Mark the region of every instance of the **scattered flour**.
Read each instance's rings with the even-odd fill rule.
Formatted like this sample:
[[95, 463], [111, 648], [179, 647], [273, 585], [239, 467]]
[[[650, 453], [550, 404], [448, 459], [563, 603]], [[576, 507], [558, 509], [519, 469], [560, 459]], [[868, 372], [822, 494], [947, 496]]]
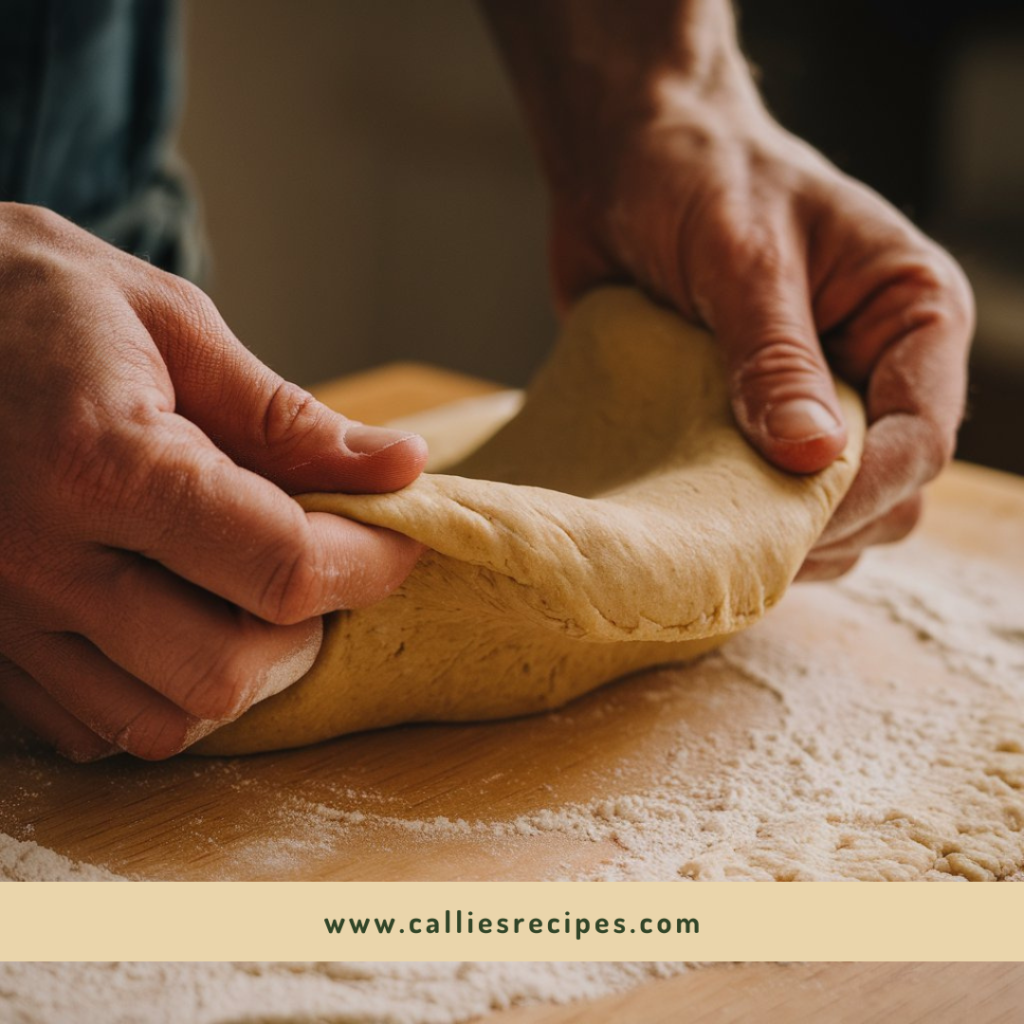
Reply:
[[0, 964], [0, 1024], [272, 1024], [459, 1024], [498, 1010], [543, 1002], [560, 1004], [606, 996], [655, 979], [677, 975], [687, 968], [683, 963], [510, 963], [482, 962], [364, 963], [13, 963]]
[[[400, 786], [363, 785], [361, 776], [339, 757], [336, 776], [277, 784], [272, 776], [248, 776], [244, 761], [180, 761], [112, 777], [94, 797], [123, 805], [184, 782], [235, 801], [236, 837], [226, 842], [197, 816], [181, 823], [175, 839], [182, 862], [216, 846], [206, 878], [330, 877], [341, 851], [373, 849], [381, 866], [393, 851], [407, 874], [410, 855], [453, 863], [452, 849], [477, 857], [476, 877], [503, 877], [506, 864], [539, 863], [532, 876], [547, 879], [642, 880], [729, 879], [776, 880], [1018, 880], [1024, 870], [1024, 585], [1016, 575], [917, 538], [900, 546], [873, 551], [855, 573], [835, 586], [799, 587], [767, 621], [696, 663], [655, 672], [581, 701], [545, 719], [544, 743], [619, 740], [614, 757], [599, 763], [573, 791], [603, 795], [570, 800], [562, 778], [502, 781], [502, 769], [464, 769], [464, 779], [431, 799], [430, 814]], [[111, 878], [106, 872], [70, 862], [30, 842], [0, 836], [0, 878]], [[41, 761], [29, 785], [45, 786], [54, 766]], [[469, 815], [464, 808], [491, 805], [494, 813]], [[543, 860], [530, 856], [539, 848], [556, 852]]]
[[[19, 881], [121, 881], [120, 877], [100, 867], [75, 862], [31, 841], [21, 841], [0, 832], [0, 882]], [[2, 1021], [2, 1010], [0, 1010], [0, 1021]]]
[[305, 821], [318, 842], [338, 841], [353, 829], [371, 830], [385, 843], [397, 834], [423, 844], [460, 838], [499, 847], [523, 836], [546, 836], [610, 846], [614, 852], [589, 868], [573, 862], [545, 876], [550, 879], [640, 880], [711, 879], [794, 880], [1000, 880], [1022, 877], [1024, 851], [1024, 584], [998, 568], [958, 557], [925, 541], [874, 552], [854, 575], [821, 594], [832, 606], [835, 630], [869, 645], [883, 628], [916, 637], [915, 656], [906, 660], [848, 658], [822, 654], [818, 637], [764, 630], [741, 636], [695, 665], [658, 672], [635, 682], [647, 700], [671, 707], [681, 686], [716, 706], [724, 726], [754, 700], [768, 701], [776, 710], [747, 730], [742, 745], [681, 728], [676, 743], [665, 752], [658, 776], [631, 793], [579, 803], [558, 803], [505, 820], [409, 817], [405, 807], [386, 814], [369, 799], [311, 803], [293, 795], [280, 813], [298, 837]]

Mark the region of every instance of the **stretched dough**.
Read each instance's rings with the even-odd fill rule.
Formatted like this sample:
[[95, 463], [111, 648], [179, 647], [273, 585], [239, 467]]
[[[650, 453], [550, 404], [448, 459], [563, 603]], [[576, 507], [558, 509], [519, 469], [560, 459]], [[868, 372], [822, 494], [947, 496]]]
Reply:
[[234, 754], [298, 746], [349, 732], [409, 721], [487, 719], [552, 709], [605, 682], [643, 667], [693, 658], [760, 618], [781, 596], [855, 475], [864, 429], [862, 406], [850, 390], [839, 388], [851, 438], [843, 456], [815, 476], [792, 476], [774, 469], [743, 440], [732, 419], [719, 353], [711, 337], [628, 288], [593, 292], [571, 313], [559, 343], [530, 387], [522, 410], [484, 445], [444, 475], [426, 474], [400, 493], [370, 496], [310, 495], [300, 499], [306, 510], [327, 511], [401, 531], [431, 548], [402, 587], [376, 607], [327, 616], [322, 651], [305, 678], [255, 707], [193, 748], [207, 754]]

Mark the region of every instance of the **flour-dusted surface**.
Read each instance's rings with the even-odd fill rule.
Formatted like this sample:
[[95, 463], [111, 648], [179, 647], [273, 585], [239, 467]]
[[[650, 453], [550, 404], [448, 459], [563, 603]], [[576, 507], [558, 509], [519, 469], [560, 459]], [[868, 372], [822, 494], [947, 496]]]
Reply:
[[673, 976], [687, 969], [680, 963], [504, 963], [482, 962], [366, 963], [123, 963], [50, 963], [0, 964], [0, 1021], [7, 1024], [246, 1024], [273, 1020], [281, 1024], [459, 1024], [510, 1007], [546, 1002], [561, 1004], [613, 994], [651, 980]]
[[[484, 726], [403, 728], [265, 758], [212, 761], [184, 758], [160, 766], [116, 761], [82, 768], [19, 745], [5, 755], [0, 821], [16, 839], [0, 840], [3, 876], [64, 878], [77, 869], [44, 847], [131, 877], [202, 878], [877, 879], [1020, 879], [1024, 862], [1024, 582], [1011, 571], [921, 538], [870, 553], [853, 575], [837, 584], [797, 586], [762, 624], [696, 663], [645, 674], [586, 697], [556, 714]], [[65, 840], [78, 819], [88, 819], [89, 853]]]
[[[442, 816], [426, 819], [386, 813], [368, 794], [333, 805], [292, 799], [281, 815], [300, 834], [305, 821], [318, 837], [363, 829], [386, 842], [401, 834], [427, 842], [445, 837], [495, 845], [526, 836], [549, 836], [608, 848], [600, 862], [582, 871], [573, 863], [549, 871], [546, 877], [621, 880], [724, 879], [1001, 880], [1019, 876], [1024, 860], [1024, 587], [1012, 576], [918, 541], [873, 553], [856, 573], [837, 586], [816, 587], [816, 598], [834, 613], [832, 626], [858, 656], [837, 661], [834, 648], [823, 654], [817, 629], [800, 636], [799, 614], [784, 629], [753, 631], [694, 665], [652, 673], [594, 709], [563, 711], [566, 728], [586, 728], [588, 717], [617, 715], [616, 700], [640, 698], [672, 715], [684, 695], [705, 705], [709, 732], [699, 735], [684, 721], [664, 750], [656, 779], [581, 803], [556, 803], [504, 820]], [[916, 657], [893, 660], [891, 634], [910, 631]], [[877, 658], [864, 655], [864, 644], [877, 644]], [[750, 722], [739, 734], [731, 723]]]
[[21, 841], [0, 832], [0, 882], [23, 881], [118, 881], [123, 879], [101, 867], [77, 862], [62, 856], [32, 841]]

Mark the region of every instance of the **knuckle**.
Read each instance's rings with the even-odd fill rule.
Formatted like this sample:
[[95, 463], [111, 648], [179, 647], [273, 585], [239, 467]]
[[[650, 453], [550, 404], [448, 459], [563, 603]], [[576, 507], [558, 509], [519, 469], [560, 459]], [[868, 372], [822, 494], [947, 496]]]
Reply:
[[78, 395], [65, 402], [54, 415], [46, 452], [48, 471], [62, 499], [73, 507], [107, 510], [137, 503], [148, 495], [163, 459], [163, 453], [154, 435], [158, 419], [163, 415], [148, 399], [138, 399], [118, 409], [116, 419], [96, 406], [89, 396]]
[[172, 507], [180, 506], [199, 489], [201, 482], [209, 479], [214, 467], [198, 453], [190, 452], [187, 456], [168, 448], [154, 445], [134, 471], [127, 476], [125, 486], [130, 492], [141, 491]]
[[961, 266], [951, 254], [936, 244], [932, 244], [925, 260], [925, 276], [936, 289], [961, 299], [972, 291], [967, 277]]
[[200, 288], [190, 282], [182, 281], [182, 297], [184, 306], [191, 314], [198, 328], [205, 333], [221, 333], [225, 328], [224, 321], [216, 305], [210, 296]]
[[975, 302], [973, 289], [967, 276], [957, 261], [943, 250], [942, 254], [944, 267], [944, 290], [947, 297], [950, 317], [956, 326], [962, 327], [967, 337], [973, 332], [975, 317]]
[[141, 285], [135, 287], [135, 302], [144, 312], [144, 321], [156, 327], [157, 333], [176, 349], [183, 358], [198, 358], [198, 352], [191, 351], [202, 347], [188, 344], [186, 339], [222, 339], [229, 332], [213, 300], [198, 286], [176, 275], [164, 272], [145, 264]]
[[272, 392], [267, 402], [262, 421], [262, 441], [265, 446], [274, 448], [292, 446], [299, 443], [314, 430], [322, 420], [323, 408], [313, 396], [298, 386], [286, 381], [281, 381]]
[[211, 661], [207, 652], [203, 652], [202, 660], [193, 659], [190, 673], [193, 677], [193, 682], [180, 701], [180, 706], [186, 711], [200, 719], [211, 721], [227, 721], [235, 719], [252, 703], [256, 690], [256, 685], [248, 658], [241, 650], [234, 649], [224, 651]]
[[911, 259], [899, 278], [910, 285], [916, 298], [914, 305], [919, 315], [950, 329], [950, 333], [962, 337], [965, 343], [969, 340], [974, 325], [975, 309], [973, 290], [965, 273], [956, 260], [937, 244], [931, 244]]
[[211, 298], [197, 285], [177, 275], [163, 273], [160, 278], [178, 312], [189, 316], [200, 326], [220, 321], [220, 315]]
[[216, 520], [202, 517], [205, 495], [212, 490], [221, 494], [228, 485], [223, 482], [225, 456], [216, 451], [183, 446], [173, 437], [155, 436], [140, 444], [135, 435], [112, 439], [90, 454], [70, 486], [76, 507], [86, 509], [96, 538], [119, 538], [125, 529], [129, 529], [140, 554], [154, 557], [154, 553], [180, 544], [200, 523], [207, 532], [217, 527]]
[[956, 442], [955, 432], [933, 421], [922, 419], [918, 440], [920, 457], [922, 468], [922, 483], [932, 480], [952, 461]]
[[151, 492], [149, 484], [150, 474], [141, 463], [123, 459], [111, 439], [104, 437], [91, 444], [84, 442], [76, 449], [67, 449], [67, 467], [61, 475], [65, 492], [75, 506], [89, 508], [100, 514], [117, 513], [132, 513], [140, 509]]
[[147, 520], [152, 525], [162, 524], [176, 531], [187, 518], [190, 522], [201, 504], [201, 496], [208, 493], [220, 496], [229, 492], [232, 465], [227, 457], [214, 448], [195, 445], [182, 446], [176, 439], [168, 437], [153, 443], [147, 455], [126, 478], [125, 489], [133, 505], [158, 510], [160, 514]]
[[810, 350], [807, 345], [794, 337], [795, 330], [782, 322], [766, 329], [736, 369], [736, 375], [743, 381], [755, 380], [765, 376], [821, 374], [821, 364], [817, 354]]
[[747, 395], [755, 393], [766, 402], [773, 403], [789, 398], [818, 394], [826, 372], [819, 355], [804, 342], [797, 340], [798, 335], [796, 329], [783, 323], [768, 328], [732, 371], [731, 390], [734, 395]]
[[73, 225], [66, 219], [47, 207], [30, 204], [11, 204], [4, 204], [4, 218], [6, 223], [26, 231], [31, 237], [44, 241], [52, 241], [64, 237], [74, 230]]
[[[725, 202], [717, 207], [706, 235], [710, 248], [711, 263], [718, 268], [724, 268], [731, 277], [755, 275], [761, 277], [776, 278], [786, 263], [779, 233], [764, 223], [750, 224], [749, 211], [744, 208], [734, 209], [732, 204]], [[749, 277], [755, 281], [759, 277]]]
[[62, 497], [75, 506], [104, 507], [111, 501], [111, 496], [119, 493], [129, 477], [121, 460], [118, 441], [101, 419], [91, 402], [83, 398], [70, 401], [54, 416], [47, 462]]
[[306, 546], [300, 545], [283, 552], [276, 559], [259, 599], [260, 616], [270, 622], [281, 625], [294, 624], [320, 613], [320, 600], [322, 593], [322, 577], [315, 560]]
[[5, 254], [4, 265], [4, 276], [9, 280], [16, 281], [18, 289], [24, 294], [31, 288], [45, 289], [49, 295], [58, 291], [58, 287], [72, 269], [71, 263], [57, 248], [47, 244], [47, 239], [36, 237], [32, 242], [19, 248], [17, 253]]
[[[65, 286], [70, 282], [81, 294], [88, 295], [96, 291], [97, 276], [95, 266], [98, 257], [96, 251], [97, 239], [61, 216], [45, 208], [25, 205], [17, 207], [13, 215], [8, 205], [3, 218], [4, 233], [0, 240], [0, 275], [6, 283], [16, 283], [18, 292], [25, 296], [37, 287], [44, 288], [51, 301], [67, 293]], [[8, 302], [15, 301], [15, 294], [12, 288], [5, 296]], [[83, 259], [88, 259], [93, 265], [88, 271], [83, 266]]]
[[65, 232], [69, 224], [66, 219], [47, 207], [37, 205], [27, 204], [21, 207], [21, 215], [25, 221], [44, 229]]
[[[214, 675], [215, 684], [214, 689], [222, 693], [216, 718], [234, 720], [253, 703], [258, 691], [258, 679], [253, 670], [252, 658], [243, 650], [236, 649], [222, 655], [218, 661]], [[215, 717], [205, 715], [201, 717]]]

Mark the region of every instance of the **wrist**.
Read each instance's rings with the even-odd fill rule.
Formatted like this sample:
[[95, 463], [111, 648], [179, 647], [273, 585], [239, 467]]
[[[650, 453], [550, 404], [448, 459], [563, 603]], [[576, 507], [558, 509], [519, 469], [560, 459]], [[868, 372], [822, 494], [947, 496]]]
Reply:
[[582, 120], [576, 132], [563, 134], [557, 142], [557, 159], [549, 163], [548, 183], [556, 206], [572, 209], [586, 218], [619, 202], [625, 190], [644, 192], [657, 187], [667, 170], [674, 176], [702, 175], [711, 164], [722, 167], [723, 172], [742, 163], [756, 162], [787, 147], [789, 136], [765, 109], [746, 67], [725, 71], [699, 81], [670, 72], [650, 80], [632, 102], [622, 97], [597, 116]]
[[683, 163], [688, 152], [695, 160], [706, 157], [709, 150], [732, 146], [768, 147], [783, 132], [764, 106], [748, 67], [737, 46], [726, 43], [715, 54], [704, 51], [697, 67], [648, 69], [643, 75], [631, 76], [608, 69], [597, 86], [593, 82], [567, 105], [560, 124], [554, 122], [541, 140], [550, 187], [555, 195], [597, 198], [632, 154], [658, 146], [670, 137], [675, 160]]
[[606, 68], [602, 102], [578, 111], [581, 122], [592, 125], [598, 134], [613, 141], [664, 123], [678, 124], [687, 121], [751, 118], [764, 115], [765, 111], [749, 67], [732, 32], [713, 34], [704, 30], [689, 38], [666, 59], [640, 68]]
[[689, 117], [698, 122], [710, 109], [721, 118], [752, 117], [762, 107], [748, 67], [740, 51], [730, 0], [645, 0], [641, 8], [618, 0], [518, 0], [514, 5], [498, 0], [481, 0], [528, 116], [549, 181], [556, 191], [574, 191], [586, 183], [594, 166], [649, 127]]

